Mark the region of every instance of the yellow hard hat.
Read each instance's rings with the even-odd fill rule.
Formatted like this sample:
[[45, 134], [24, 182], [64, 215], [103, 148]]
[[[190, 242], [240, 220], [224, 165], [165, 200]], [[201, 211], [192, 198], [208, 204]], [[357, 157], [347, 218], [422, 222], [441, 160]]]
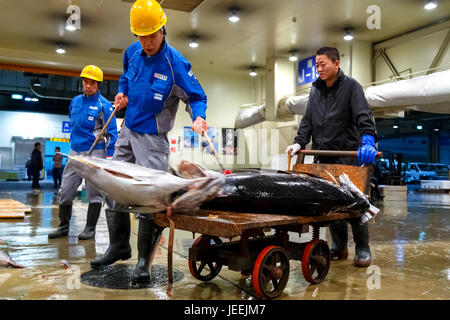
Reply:
[[94, 65], [87, 65], [82, 71], [80, 75], [80, 77], [84, 78], [88, 78], [96, 81], [101, 82], [103, 81], [103, 74], [102, 70], [98, 67]]
[[165, 25], [167, 21], [167, 17], [163, 11], [162, 8], [158, 2], [154, 0], [137, 0], [133, 5], [130, 12], [130, 27], [133, 34], [140, 36], [144, 36], [149, 35], [154, 33], [160, 29]]

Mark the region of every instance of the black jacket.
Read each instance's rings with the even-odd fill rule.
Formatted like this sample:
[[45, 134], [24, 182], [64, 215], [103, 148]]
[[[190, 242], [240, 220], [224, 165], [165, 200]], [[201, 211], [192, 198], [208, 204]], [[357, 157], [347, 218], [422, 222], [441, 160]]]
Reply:
[[31, 154], [31, 169], [34, 170], [38, 171], [43, 169], [43, 163], [41, 153], [41, 151], [34, 149]]
[[375, 121], [372, 116], [361, 85], [354, 79], [345, 75], [343, 71], [339, 68], [338, 78], [329, 89], [324, 81], [319, 78], [313, 83], [310, 94], [306, 112], [301, 121], [295, 141], [304, 149], [312, 137], [313, 147], [314, 150], [329, 150], [356, 151], [361, 143], [361, 136], [368, 134], [373, 136], [377, 140]]

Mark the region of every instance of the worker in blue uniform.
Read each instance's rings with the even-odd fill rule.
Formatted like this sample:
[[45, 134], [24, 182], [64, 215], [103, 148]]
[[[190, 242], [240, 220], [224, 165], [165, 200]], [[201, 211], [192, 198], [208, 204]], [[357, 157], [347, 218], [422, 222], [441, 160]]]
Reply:
[[[165, 38], [165, 26], [167, 18], [158, 2], [151, 0], [138, 0], [133, 5], [130, 12], [130, 25], [132, 33], [139, 39], [125, 51], [123, 62], [123, 72], [119, 81], [119, 88], [115, 103], [119, 110], [126, 107], [125, 124], [120, 131], [113, 159], [130, 162], [153, 169], [168, 171], [169, 144], [167, 134], [172, 129], [180, 99], [186, 104], [186, 110], [192, 118], [194, 131], [200, 134], [208, 129], [205, 115], [207, 98], [201, 86], [191, 70], [191, 65], [179, 52], [168, 44]], [[105, 210], [109, 232], [110, 244], [104, 255], [91, 261], [91, 267], [96, 268], [111, 264], [119, 260], [125, 260], [131, 257], [131, 248], [129, 244], [130, 230], [130, 219], [127, 207], [108, 199], [107, 204], [109, 208]], [[133, 281], [138, 282], [149, 281], [152, 258], [161, 236], [162, 229], [155, 224], [152, 216], [140, 214], [138, 234], [138, 262], [133, 273]]]
[[[74, 97], [71, 102], [69, 108], [69, 114], [71, 129], [71, 146], [70, 155], [83, 155], [87, 154], [96, 138], [113, 112], [113, 107], [110, 102], [103, 97], [99, 92], [99, 86], [103, 79], [103, 73], [101, 69], [96, 66], [88, 65], [83, 70], [80, 76], [82, 77], [84, 94]], [[68, 235], [69, 231], [69, 226], [72, 213], [72, 203], [76, 196], [78, 187], [82, 183], [82, 179], [71, 167], [69, 158], [63, 173], [62, 183], [58, 191], [59, 214], [60, 224], [56, 231], [47, 235], [51, 239], [60, 238]], [[95, 229], [100, 213], [103, 200], [103, 196], [92, 186], [87, 183], [86, 185], [87, 197], [89, 202], [86, 225], [84, 231], [77, 237], [81, 240], [87, 240], [95, 237]], [[100, 158], [112, 157], [117, 137], [117, 127], [115, 117], [108, 126], [106, 137], [96, 145], [91, 155]]]

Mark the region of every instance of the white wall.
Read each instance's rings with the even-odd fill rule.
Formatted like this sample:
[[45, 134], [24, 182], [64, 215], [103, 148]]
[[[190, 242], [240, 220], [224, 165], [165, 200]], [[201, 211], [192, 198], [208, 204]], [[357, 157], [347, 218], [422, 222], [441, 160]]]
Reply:
[[[202, 86], [208, 98], [206, 114], [208, 125], [219, 129], [219, 134], [221, 134], [221, 128], [234, 128], [235, 119], [240, 108], [245, 104], [259, 102], [261, 89], [261, 77], [252, 78], [249, 76], [238, 76], [234, 75], [213, 73], [202, 70], [196, 70], [193, 68], [194, 73]], [[214, 156], [202, 154], [200, 149], [184, 149], [183, 146], [181, 151], [171, 155], [170, 160], [170, 165], [175, 165], [183, 159], [189, 159], [206, 166], [211, 169], [219, 169]], [[180, 102], [179, 108], [173, 130], [169, 133], [169, 138], [176, 138], [180, 137], [183, 144], [183, 127], [192, 125], [192, 121], [189, 115], [185, 110], [185, 104]], [[222, 161], [226, 167], [233, 168], [237, 167], [238, 159], [233, 156], [224, 156], [220, 155]], [[221, 148], [222, 140], [220, 135], [219, 146], [219, 150]], [[245, 149], [241, 149], [240, 152], [245, 152]]]
[[0, 147], [10, 147], [10, 140], [12, 136], [30, 137], [69, 138], [69, 134], [62, 134], [62, 121], [69, 121], [68, 116], [39, 113], [23, 112], [0, 111]]

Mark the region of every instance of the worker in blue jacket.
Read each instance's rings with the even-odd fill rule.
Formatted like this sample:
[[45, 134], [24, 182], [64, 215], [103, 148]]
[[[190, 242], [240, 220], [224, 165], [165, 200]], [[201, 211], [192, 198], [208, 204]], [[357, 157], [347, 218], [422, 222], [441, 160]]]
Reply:
[[[200, 134], [208, 129], [205, 115], [207, 98], [201, 86], [191, 70], [191, 65], [180, 53], [166, 42], [165, 35], [166, 16], [158, 2], [151, 0], [137, 0], [133, 5], [130, 12], [130, 22], [131, 30], [139, 39], [125, 51], [123, 62], [123, 73], [120, 78], [118, 93], [115, 99], [115, 105], [120, 109], [126, 107], [125, 124], [120, 132], [113, 159], [135, 163], [153, 169], [168, 171], [169, 142], [166, 134], [172, 129], [180, 99], [186, 104], [186, 110], [192, 118], [194, 131]], [[131, 248], [129, 244], [130, 230], [130, 220], [127, 207], [107, 199], [106, 217], [109, 231], [110, 243], [109, 247], [104, 255], [91, 261], [91, 267], [96, 268], [113, 263], [120, 259], [124, 260], [131, 257]], [[152, 217], [147, 215], [140, 215], [138, 235], [138, 261], [132, 277], [135, 282], [144, 282], [150, 280], [151, 259], [161, 236], [162, 229], [155, 224]]]
[[[113, 112], [113, 106], [99, 92], [99, 86], [103, 79], [103, 73], [101, 69], [96, 66], [88, 65], [83, 70], [80, 76], [82, 77], [84, 94], [74, 97], [71, 102], [69, 108], [69, 114], [71, 129], [71, 146], [70, 155], [86, 155], [96, 138]], [[73, 170], [70, 164], [72, 160], [69, 159], [63, 172], [62, 183], [58, 192], [59, 214], [60, 224], [56, 231], [47, 235], [51, 239], [58, 238], [67, 236], [69, 231], [69, 225], [72, 213], [72, 202], [75, 198], [77, 194], [77, 190], [83, 179]], [[77, 237], [81, 240], [87, 240], [95, 237], [95, 229], [100, 213], [103, 200], [103, 196], [92, 186], [87, 183], [86, 185], [87, 197], [89, 202], [86, 225], [84, 231]], [[117, 137], [117, 127], [115, 117], [108, 126], [106, 137], [96, 145], [91, 155], [100, 158], [112, 157]]]

